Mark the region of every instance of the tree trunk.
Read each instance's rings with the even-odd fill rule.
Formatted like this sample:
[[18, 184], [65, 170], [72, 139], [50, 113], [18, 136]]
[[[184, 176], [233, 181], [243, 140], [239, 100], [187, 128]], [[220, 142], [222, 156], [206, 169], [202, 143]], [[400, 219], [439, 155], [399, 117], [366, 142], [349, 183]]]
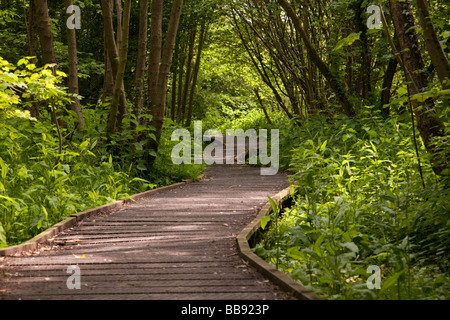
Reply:
[[180, 123], [183, 121], [185, 112], [183, 103], [182, 102], [183, 82], [184, 70], [184, 66], [186, 59], [186, 54], [187, 42], [183, 41], [181, 45], [181, 51], [180, 58], [178, 62], [178, 89], [177, 87], [178, 93], [177, 102], [178, 106], [177, 113], [177, 122]]
[[[418, 40], [414, 24], [414, 19], [409, 0], [402, 2], [394, 0], [390, 0], [390, 9], [400, 48], [400, 60], [406, 75], [410, 95], [419, 94], [428, 88], [428, 82], [421, 54]], [[428, 99], [422, 103], [415, 100], [412, 101], [413, 108], [417, 121], [417, 126], [422, 138], [425, 147], [432, 157], [432, 164], [434, 172], [439, 175], [448, 165], [449, 161], [448, 156], [444, 159], [438, 159], [435, 148], [431, 141], [433, 137], [444, 136], [444, 125], [437, 115], [433, 107], [434, 104], [432, 99]]]
[[172, 96], [171, 101], [171, 118], [174, 123], [176, 118], [177, 98], [177, 77], [176, 68], [173, 72], [172, 75], [172, 85], [171, 92]]
[[[75, 29], [71, 29], [67, 28], [68, 48], [69, 72], [68, 81], [69, 89], [69, 93], [76, 95], [79, 95], [78, 74], [77, 48], [76, 39], [76, 33]], [[71, 107], [72, 111], [74, 111], [77, 117], [77, 130], [83, 130], [85, 126], [85, 122], [81, 110], [81, 106], [80, 101], [77, 96], [72, 97], [73, 103], [72, 101]], [[66, 0], [66, 8], [73, 5], [73, 0]]]
[[385, 117], [388, 117], [390, 113], [389, 105], [391, 94], [392, 83], [397, 69], [398, 64], [397, 59], [394, 58], [390, 59], [385, 73], [384, 76], [380, 102], [381, 104], [381, 109]]
[[148, 102], [149, 112], [153, 106], [153, 102], [156, 96], [157, 92], [157, 84], [159, 72], [161, 58], [162, 44], [162, 30], [163, 8], [163, 0], [153, 0], [151, 10], [151, 19], [150, 42], [150, 50], [148, 68], [148, 89], [149, 95]]
[[116, 18], [117, 23], [116, 28], [117, 28], [116, 39], [117, 48], [120, 49], [122, 44], [121, 42], [122, 40], [122, 27], [123, 29], [122, 22], [122, 16], [123, 12], [122, 7], [122, 0], [115, 0], [116, 14], [117, 20]]
[[[37, 32], [39, 36], [41, 49], [42, 53], [42, 61], [44, 65], [49, 64], [56, 64], [56, 59], [54, 49], [53, 38], [52, 34], [48, 8], [47, 4], [47, 0], [40, 0], [38, 1], [34, 1], [34, 6], [35, 12], [33, 16], [36, 20]], [[56, 70], [52, 67], [53, 71]]]
[[157, 87], [158, 90], [152, 100], [151, 113], [152, 119], [151, 125], [155, 128], [155, 134], [156, 140], [150, 140], [149, 146], [150, 150], [154, 150], [155, 154], [149, 153], [149, 165], [152, 165], [156, 157], [155, 155], [158, 149], [159, 143], [161, 136], [166, 108], [166, 104], [168, 81], [175, 45], [176, 38], [183, 4], [183, 0], [174, 0], [172, 7], [168, 28], [165, 39], [164, 46], [162, 53], [161, 62], [158, 74]]
[[134, 113], [136, 117], [136, 121], [140, 122], [139, 118], [143, 105], [143, 91], [144, 85], [146, 64], [147, 42], [148, 16], [148, 0], [141, 0], [140, 3], [139, 31], [138, 49], [137, 60], [135, 84], [136, 93], [135, 94], [135, 100]]
[[186, 108], [191, 80], [192, 69], [192, 65], [194, 56], [195, 42], [197, 30], [197, 26], [195, 23], [191, 28], [191, 30], [189, 40], [188, 58], [187, 59], [185, 78], [182, 98], [182, 102], [183, 116], [182, 121], [184, 120], [186, 112]]
[[207, 24], [208, 23], [204, 22], [201, 27], [197, 52], [196, 60], [193, 73], [193, 77], [191, 86], [191, 90], [189, 98], [188, 109], [188, 113], [186, 122], [186, 126], [189, 127], [191, 124], [192, 117], [193, 111], [193, 102], [195, 94], [197, 79], [200, 67], [201, 57], [202, 51], [206, 37], [207, 31]]
[[261, 97], [259, 93], [259, 92], [258, 88], [255, 88], [254, 91], [259, 103], [260, 103], [262, 109], [266, 118], [266, 119], [271, 126], [273, 123], [270, 118], [265, 107]]
[[171, 118], [174, 123], [176, 119], [177, 103], [177, 82], [179, 59], [179, 44], [175, 46], [174, 57], [174, 62], [172, 68], [173, 69], [172, 74], [171, 96]]
[[[38, 41], [36, 35], [36, 18], [34, 17], [35, 11], [34, 4], [34, 0], [30, 1], [30, 6], [29, 15], [27, 19], [27, 13], [26, 8], [24, 5], [25, 26], [26, 24], [27, 31], [28, 51], [28, 55], [33, 58], [30, 59], [30, 63], [36, 64], [37, 62], [36, 56], [37, 58]], [[39, 118], [39, 102], [32, 102], [29, 110], [31, 116], [35, 118]]]
[[[101, 4], [103, 16], [104, 26], [105, 44], [112, 72], [114, 83], [112, 100], [114, 99], [114, 94], [120, 92], [119, 101], [117, 106], [113, 105], [112, 101], [111, 102], [107, 128], [108, 135], [114, 133], [118, 127], [120, 127], [122, 120], [126, 112], [126, 99], [123, 81], [123, 77], [117, 85], [117, 75], [120, 74], [119, 69], [119, 62], [120, 58], [114, 35], [113, 19], [112, 15], [113, 11], [113, 0], [101, 0]], [[116, 124], [112, 124], [113, 119], [110, 117], [114, 117]], [[120, 86], [120, 90], [116, 91], [116, 86]], [[129, 28], [129, 26], [124, 26], [124, 28]], [[126, 45], [128, 49], [128, 43]]]
[[102, 97], [102, 102], [104, 103], [108, 102], [111, 98], [113, 94], [114, 88], [114, 77], [112, 69], [111, 63], [108, 52], [106, 46], [106, 40], [105, 42], [104, 54], [105, 56], [104, 60], [105, 64], [105, 71], [103, 88]]
[[368, 99], [371, 89], [371, 74], [372, 70], [371, 65], [369, 54], [369, 49], [367, 33], [368, 29], [364, 19], [363, 3], [366, 1], [363, 0], [359, 0], [354, 3], [355, 19], [355, 25], [358, 32], [360, 32], [361, 54], [361, 65], [360, 69], [361, 89], [360, 95], [364, 100]]
[[128, 52], [129, 23], [130, 18], [131, 4], [131, 0], [125, 0], [123, 14], [123, 19], [122, 42], [121, 40], [122, 46], [120, 50], [119, 63], [115, 79], [114, 86], [114, 92], [110, 107], [110, 111], [107, 126], [107, 130], [108, 136], [116, 132], [117, 125], [120, 125], [121, 117], [117, 117], [118, 112], [120, 112], [119, 107], [120, 99], [123, 94], [123, 82]]
[[430, 56], [432, 62], [438, 75], [440, 81], [444, 89], [450, 89], [450, 64], [445, 53], [444, 52], [441, 45], [437, 34], [431, 19], [426, 1], [424, 0], [416, 0], [416, 4], [421, 26], [422, 26], [424, 35], [425, 45]]

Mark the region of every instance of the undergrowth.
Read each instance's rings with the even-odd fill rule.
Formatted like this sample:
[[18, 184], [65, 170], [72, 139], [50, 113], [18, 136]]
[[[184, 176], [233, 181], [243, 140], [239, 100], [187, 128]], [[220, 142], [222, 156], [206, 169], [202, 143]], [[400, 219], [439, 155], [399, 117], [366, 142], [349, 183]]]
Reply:
[[[75, 130], [75, 115], [66, 109], [70, 98], [60, 83], [65, 74], [59, 72], [56, 76], [46, 68], [37, 68], [26, 59], [20, 60], [17, 67], [0, 58], [0, 248], [24, 242], [58, 222], [75, 213], [128, 197], [133, 194], [139, 193], [186, 179], [199, 177], [204, 167], [200, 165], [173, 165], [170, 156], [173, 143], [169, 137], [175, 126], [169, 122], [165, 125], [156, 161], [152, 167], [147, 165], [145, 156], [149, 151], [144, 144], [153, 136], [146, 127], [138, 125], [133, 128], [129, 123], [136, 122], [131, 113], [123, 122], [123, 127], [130, 128], [107, 140], [104, 134], [108, 110], [106, 105], [83, 105], [83, 115], [87, 125], [83, 131]], [[32, 118], [27, 109], [34, 103], [38, 103], [40, 107], [39, 119]], [[54, 109], [58, 109], [57, 118], [64, 125], [59, 131], [51, 117]], [[144, 135], [148, 138], [135, 143], [133, 137], [138, 134]]]
[[[342, 116], [335, 116], [331, 120], [321, 116], [312, 117], [301, 124], [291, 124], [280, 128], [281, 142], [290, 164], [293, 204], [279, 215], [273, 214], [265, 236], [253, 249], [256, 253], [320, 296], [329, 299], [448, 299], [450, 286], [449, 276], [450, 258], [450, 192], [448, 188], [448, 172], [438, 178], [432, 171], [424, 147], [419, 148], [424, 181], [420, 178], [410, 125], [406, 114], [386, 120], [377, 116], [369, 108], [355, 120]], [[368, 282], [372, 282], [370, 265], [380, 269], [381, 287], [369, 289]], [[443, 140], [439, 149], [448, 151], [448, 143]]]

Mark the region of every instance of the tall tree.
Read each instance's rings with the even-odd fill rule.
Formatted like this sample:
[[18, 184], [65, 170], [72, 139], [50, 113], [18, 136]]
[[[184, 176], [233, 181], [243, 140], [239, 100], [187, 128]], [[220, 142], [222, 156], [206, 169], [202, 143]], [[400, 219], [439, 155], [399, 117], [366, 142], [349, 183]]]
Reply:
[[149, 50], [150, 50], [148, 66], [148, 107], [150, 111], [153, 106], [153, 102], [157, 94], [157, 85], [160, 68], [161, 57], [162, 47], [162, 39], [163, 33], [162, 29], [163, 13], [163, 0], [152, 0], [151, 13], [150, 39]]
[[145, 75], [146, 66], [147, 44], [148, 22], [148, 0], [141, 0], [140, 3], [139, 28], [138, 45], [138, 49], [136, 66], [135, 85], [135, 102], [134, 111], [137, 121], [139, 121], [139, 116], [141, 112], [143, 105], [143, 94]]
[[188, 96], [191, 79], [192, 67], [195, 46], [195, 42], [197, 30], [197, 25], [195, 22], [191, 27], [189, 39], [188, 52], [184, 85], [184, 88], [181, 99], [181, 106], [182, 113], [181, 120], [182, 122], [184, 118], [186, 113], [186, 107]]
[[[76, 39], [76, 30], [73, 28], [67, 28], [68, 50], [69, 69], [68, 82], [69, 88], [69, 93], [73, 94], [71, 107], [72, 111], [76, 114], [77, 118], [77, 129], [81, 130], [84, 129], [85, 123], [82, 113], [81, 108], [81, 104], [79, 98], [76, 96], [79, 95], [78, 74], [77, 44]], [[73, 5], [73, 0], [66, 0], [65, 4], [67, 8]], [[72, 15], [69, 12], [68, 15]]]
[[[155, 128], [155, 134], [156, 139], [151, 139], [148, 146], [150, 150], [157, 151], [162, 132], [166, 108], [166, 103], [168, 82], [173, 55], [175, 47], [175, 43], [184, 0], [174, 0], [171, 11], [169, 23], [165, 38], [164, 45], [160, 56], [157, 58], [160, 62], [157, 74], [157, 79], [156, 86], [153, 90], [153, 95], [150, 99], [151, 103], [150, 109], [150, 113], [152, 117], [151, 125]], [[152, 22], [152, 27], [151, 31], [153, 34], [154, 31], [158, 33], [158, 37], [152, 38], [150, 44], [151, 50], [158, 50], [162, 47], [161, 42], [163, 37], [159, 38], [159, 32], [161, 29], [160, 19], [157, 23]], [[149, 165], [152, 165], [156, 157], [155, 153], [149, 152]], [[152, 11], [152, 15], [155, 14], [159, 17], [162, 17], [162, 6], [156, 6], [159, 12]], [[156, 3], [163, 2], [160, 0], [152, 0]]]
[[206, 37], [208, 26], [208, 22], [204, 21], [201, 26], [197, 51], [195, 65], [194, 64], [193, 77], [190, 92], [188, 105], [188, 112], [186, 122], [186, 126], [190, 126], [192, 118], [193, 112], [193, 105], [196, 88], [198, 75], [200, 67], [202, 52]]
[[[428, 87], [428, 81], [424, 66], [414, 22], [411, 5], [409, 0], [404, 1], [390, 0], [389, 2], [391, 14], [397, 37], [400, 50], [396, 53], [407, 79], [410, 96], [424, 92]], [[440, 174], [449, 164], [448, 154], [446, 159], [440, 159], [432, 142], [432, 137], [440, 137], [444, 136], [444, 125], [434, 110], [434, 104], [432, 99], [427, 99], [421, 103], [417, 100], [412, 101], [415, 116], [417, 120], [417, 126], [422, 138], [425, 147], [433, 158], [432, 162], [433, 168], [436, 174]]]
[[[115, 133], [116, 129], [120, 127], [123, 117], [126, 112], [126, 101], [125, 90], [123, 81], [124, 71], [120, 68], [126, 66], [126, 61], [128, 50], [128, 40], [124, 48], [124, 42], [122, 38], [122, 45], [119, 57], [119, 50], [116, 44], [116, 40], [114, 35], [113, 16], [112, 18], [113, 8], [113, 0], [101, 0], [101, 4], [103, 16], [105, 39], [105, 45], [111, 68], [114, 82], [113, 93], [109, 112], [107, 129], [108, 135]], [[129, 17], [131, 9], [127, 11], [129, 5], [127, 2], [126, 8], [123, 12], [124, 17]], [[129, 22], [127, 26], [123, 21], [123, 29], [129, 30]], [[121, 50], [126, 48], [126, 52]], [[125, 61], [121, 60], [124, 56]]]
[[[24, 6], [25, 25], [27, 29], [28, 53], [29, 56], [32, 57], [29, 62], [36, 64], [37, 60], [38, 41], [36, 35], [37, 34], [36, 27], [36, 21], [37, 19], [33, 16], [36, 14], [36, 10], [34, 7], [34, 1], [32, 0], [30, 3], [29, 17], [27, 18], [26, 6]], [[33, 101], [30, 107], [30, 112], [31, 116], [35, 118], [39, 118], [39, 104]]]
[[123, 13], [123, 17], [121, 45], [119, 59], [119, 63], [115, 79], [113, 97], [111, 103], [109, 116], [108, 120], [107, 129], [109, 133], [114, 133], [118, 124], [119, 126], [123, 116], [118, 118], [117, 114], [119, 106], [119, 99], [124, 95], [123, 90], [123, 82], [124, 76], [128, 53], [128, 44], [129, 30], [131, 7], [131, 0], [125, 0]]
[[32, 0], [32, 8], [34, 8], [34, 12], [33, 16], [36, 20], [35, 22], [36, 26], [36, 30], [39, 37], [42, 54], [42, 60], [43, 64], [56, 64], [56, 59], [54, 47], [53, 36], [51, 30], [51, 26], [48, 7], [47, 0]]

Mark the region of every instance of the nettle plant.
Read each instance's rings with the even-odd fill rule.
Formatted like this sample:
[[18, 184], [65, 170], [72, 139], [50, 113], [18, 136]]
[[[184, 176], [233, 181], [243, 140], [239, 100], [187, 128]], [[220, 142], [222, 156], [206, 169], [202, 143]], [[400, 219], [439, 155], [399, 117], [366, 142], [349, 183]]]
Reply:
[[[410, 125], [403, 119], [391, 117], [388, 121], [374, 115], [369, 110], [356, 122], [344, 117], [337, 117], [333, 123], [319, 117], [309, 119], [302, 127], [295, 129], [303, 139], [291, 151], [292, 184], [296, 190], [293, 204], [281, 214], [275, 213], [271, 219], [277, 223], [268, 231], [268, 236], [255, 247], [254, 251], [323, 297], [337, 299], [442, 299], [450, 284], [448, 280], [450, 234], [448, 226], [449, 191], [433, 173], [428, 162], [421, 162], [426, 187], [424, 189], [417, 167], [417, 161]], [[371, 291], [367, 286], [368, 275], [367, 270], [372, 264], [381, 268], [381, 289]], [[426, 153], [422, 147], [419, 154], [426, 160]]]

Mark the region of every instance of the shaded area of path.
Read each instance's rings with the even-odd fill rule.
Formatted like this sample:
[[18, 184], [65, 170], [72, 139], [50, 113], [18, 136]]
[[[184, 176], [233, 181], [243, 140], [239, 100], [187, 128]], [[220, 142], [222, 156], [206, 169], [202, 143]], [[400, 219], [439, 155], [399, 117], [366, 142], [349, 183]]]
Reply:
[[[273, 196], [288, 186], [287, 175], [261, 176], [260, 169], [242, 165], [215, 165], [208, 168], [206, 179], [159, 193], [104, 216], [94, 216], [63, 232], [43, 245], [35, 252], [26, 252], [20, 256], [0, 258], [0, 299], [203, 299], [258, 299], [289, 299], [284, 293], [241, 260], [237, 251], [236, 236], [255, 217], [258, 210], [268, 201], [267, 195]], [[67, 268], [72, 265], [78, 266], [80, 271], [81, 289], [69, 290], [67, 286], [68, 275]]]

